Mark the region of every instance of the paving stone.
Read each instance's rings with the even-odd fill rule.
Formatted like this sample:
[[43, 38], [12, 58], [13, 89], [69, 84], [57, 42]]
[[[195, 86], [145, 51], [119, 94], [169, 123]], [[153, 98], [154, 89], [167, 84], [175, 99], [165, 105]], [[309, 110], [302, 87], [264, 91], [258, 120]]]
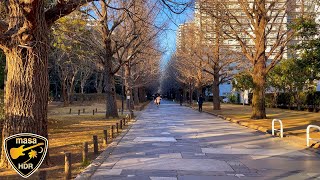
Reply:
[[177, 172], [179, 176], [188, 175], [206, 176], [226, 176], [226, 175], [225, 171], [200, 171], [202, 172], [198, 171], [192, 170], [187, 171], [183, 170], [181, 170], [177, 171]]
[[195, 153], [195, 156], [205, 156], [205, 153]]
[[271, 159], [276, 160], [283, 160], [287, 161], [300, 159], [297, 157], [292, 157], [276, 156], [263, 156], [259, 155], [257, 156], [250, 156], [250, 158], [252, 158], [254, 160], [259, 160], [264, 159], [273, 160]]
[[151, 180], [177, 180], [177, 177], [150, 177]]
[[234, 124], [211, 115], [204, 113], [200, 113], [189, 108], [167, 101], [163, 101], [159, 108], [152, 104], [139, 114], [136, 122], [132, 123], [130, 129], [113, 151], [106, 157], [102, 158], [102, 163], [100, 167], [98, 163], [91, 166], [98, 167], [91, 179], [100, 180], [100, 179], [107, 180], [145, 180], [156, 179], [209, 180], [225, 180], [243, 179], [247, 180], [274, 179], [315, 179], [319, 177], [320, 160], [315, 154], [304, 150], [304, 148], [295, 147], [285, 143], [285, 139], [275, 138], [260, 132]]
[[100, 168], [105, 169], [110, 169], [121, 159], [119, 158], [110, 158], [108, 159], [101, 164]]
[[133, 159], [120, 160], [114, 167], [114, 168], [121, 169], [149, 169], [170, 170], [187, 170], [208, 171], [233, 171], [232, 169], [226, 162], [217, 160], [207, 159], [171, 159], [151, 158], [131, 158]]
[[134, 154], [138, 155], [146, 155], [146, 153], [144, 152], [139, 152]]
[[[210, 158], [206, 157], [206, 155], [201, 153], [187, 152], [181, 152], [182, 158], [189, 159], [208, 159]], [[197, 154], [199, 155], [196, 155]]]
[[122, 171], [122, 169], [99, 169], [95, 172], [94, 176], [105, 176], [116, 175], [120, 175]]
[[170, 135], [172, 133], [167, 132], [163, 132], [160, 134], [166, 135]]
[[134, 140], [134, 142], [176, 142], [176, 139], [173, 137], [136, 137]]
[[260, 148], [261, 150], [262, 147], [258, 145], [242, 145], [246, 148], [250, 148], [255, 149]]
[[184, 175], [182, 176], [178, 176], [178, 180], [236, 180], [240, 179], [234, 176], [230, 177], [231, 176], [208, 176], [192, 175]]
[[180, 158], [181, 159], [182, 158], [181, 153], [170, 153], [166, 154], [160, 154], [159, 157], [162, 158], [168, 158], [175, 159]]
[[167, 147], [172, 145], [169, 143], [152, 143], [153, 146], [163, 147]]
[[227, 163], [231, 166], [244, 166], [244, 164], [242, 162], [238, 161], [227, 161]]
[[261, 177], [261, 174], [260, 174], [256, 172], [244, 172], [243, 174], [247, 177]]
[[284, 155], [293, 156], [308, 156], [310, 155], [297, 151], [293, 150], [275, 149], [247, 149], [233, 148], [229, 149], [221, 148], [202, 148], [202, 152], [204, 153], [217, 154], [242, 154], [267, 155], [273, 156], [277, 155], [281, 155], [286, 156]]

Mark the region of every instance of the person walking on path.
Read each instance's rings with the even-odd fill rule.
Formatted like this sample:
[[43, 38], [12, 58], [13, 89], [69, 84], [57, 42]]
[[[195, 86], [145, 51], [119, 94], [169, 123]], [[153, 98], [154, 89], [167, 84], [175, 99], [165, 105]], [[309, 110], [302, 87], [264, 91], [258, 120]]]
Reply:
[[202, 112], [202, 107], [204, 99], [203, 98], [201, 93], [198, 99], [199, 112]]
[[159, 96], [158, 94], [155, 100], [156, 105], [159, 107], [161, 100], [160, 94]]
[[180, 94], [180, 106], [182, 106], [183, 102], [183, 94]]

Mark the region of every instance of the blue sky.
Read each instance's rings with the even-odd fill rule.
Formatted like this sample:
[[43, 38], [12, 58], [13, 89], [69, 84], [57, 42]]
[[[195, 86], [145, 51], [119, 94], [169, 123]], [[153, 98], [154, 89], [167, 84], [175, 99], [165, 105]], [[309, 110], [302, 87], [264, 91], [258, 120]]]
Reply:
[[159, 38], [159, 42], [160, 42], [162, 48], [165, 52], [163, 55], [161, 62], [161, 66], [162, 68], [166, 65], [170, 58], [172, 53], [174, 53], [174, 52], [176, 48], [176, 38], [178, 29], [178, 25], [187, 22], [191, 21], [193, 18], [193, 8], [189, 8], [181, 14], [176, 14], [172, 12], [168, 9], [167, 8], [163, 8], [160, 15], [158, 16], [156, 20], [156, 24], [163, 24], [164, 22], [168, 23], [168, 25], [167, 30], [164, 31]]

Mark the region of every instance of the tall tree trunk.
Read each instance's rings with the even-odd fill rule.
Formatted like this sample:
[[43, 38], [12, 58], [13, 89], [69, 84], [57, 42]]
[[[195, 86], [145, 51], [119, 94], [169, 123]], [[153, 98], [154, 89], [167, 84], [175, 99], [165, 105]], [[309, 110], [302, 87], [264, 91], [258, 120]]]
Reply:
[[301, 109], [301, 105], [302, 103], [301, 102], [299, 90], [297, 90], [295, 94], [296, 94], [295, 97], [298, 111], [302, 110]]
[[242, 94], [243, 102], [243, 106], [245, 106], [245, 91], [241, 92], [244, 94]]
[[215, 77], [213, 81], [212, 93], [213, 95], [213, 110], [219, 110], [221, 109], [220, 102], [220, 95], [219, 97], [220, 93], [219, 84], [219, 79]]
[[65, 77], [61, 83], [61, 87], [62, 95], [64, 106], [68, 106], [69, 104], [68, 97], [67, 82], [66, 78]]
[[111, 73], [107, 73], [106, 71], [105, 79], [105, 83], [106, 101], [106, 118], [113, 117], [118, 117], [117, 106], [116, 98], [115, 85], [115, 78], [113, 74]]
[[[217, 19], [216, 25], [215, 28], [215, 33], [216, 37], [215, 40], [214, 55], [213, 78], [213, 90], [212, 88], [213, 94], [213, 110], [219, 110], [221, 109], [220, 102], [220, 91], [219, 87], [220, 83], [220, 73], [219, 69], [220, 55], [220, 48], [221, 28], [220, 19]], [[218, 11], [216, 12], [219, 13]], [[216, 14], [218, 15], [220, 14]]]
[[139, 88], [135, 87], [134, 90], [134, 105], [138, 106], [139, 104]]
[[[23, 2], [24, 3], [19, 4], [14, 1], [9, 1], [9, 11], [10, 17], [15, 17], [10, 19], [9, 28], [19, 28], [15, 37], [10, 46], [4, 50], [7, 59], [8, 71], [5, 92], [5, 118], [3, 126], [2, 139], [18, 133], [34, 133], [48, 138], [47, 122], [48, 96], [49, 89], [48, 80], [48, 36], [47, 25], [45, 21], [44, 10], [44, 1], [34, 1], [32, 4]], [[0, 165], [3, 167], [9, 167], [9, 165], [3, 148], [2, 148]], [[32, 11], [35, 15], [31, 18], [24, 8]], [[19, 22], [24, 24], [20, 27], [13, 27]]]
[[187, 91], [185, 85], [183, 87], [183, 102], [186, 102], [187, 100]]
[[72, 77], [71, 79], [70, 86], [68, 93], [68, 102], [72, 104], [73, 103], [74, 95], [75, 87], [74, 89], [75, 78], [77, 71]]
[[84, 94], [84, 84], [81, 84], [81, 94]]
[[273, 108], [277, 108], [277, 98], [278, 94], [279, 93], [275, 92], [273, 94]]
[[131, 81], [130, 65], [131, 64], [127, 63], [124, 68], [125, 70], [125, 87], [126, 97], [127, 95], [126, 100], [126, 102], [127, 108], [132, 116], [133, 116], [132, 100], [132, 96]]
[[[259, 26], [256, 27], [255, 36], [256, 34], [255, 45], [256, 52], [255, 56], [258, 58], [253, 62], [253, 73], [252, 75], [254, 87], [253, 88], [252, 108], [252, 112], [251, 119], [262, 119], [266, 118], [265, 101], [265, 96], [266, 74], [266, 61], [267, 63], [266, 54], [266, 39], [265, 32], [267, 25], [267, 23], [266, 16], [261, 16], [260, 18]], [[262, 7], [265, 7], [265, 0], [263, 0], [259, 3], [261, 3]]]
[[146, 100], [145, 95], [146, 97], [145, 92], [145, 88], [143, 87], [139, 88], [138, 87], [139, 97], [139, 102], [146, 102]]
[[193, 90], [192, 85], [193, 84], [189, 83], [189, 105], [191, 106], [193, 103]]
[[108, 35], [108, 34], [106, 30], [104, 35], [105, 51], [106, 52], [105, 59], [105, 64], [104, 68], [105, 74], [105, 82], [104, 80], [105, 85], [104, 87], [106, 95], [106, 118], [113, 117], [118, 117], [116, 97], [115, 84], [115, 77], [113, 71], [113, 57], [111, 40]]
[[97, 93], [101, 94], [103, 90], [103, 74], [102, 73], [98, 73], [97, 76], [96, 85], [96, 89]]
[[83, 78], [85, 77], [82, 77], [80, 82], [81, 94], [84, 94], [84, 88], [86, 83], [86, 79]]
[[[258, 63], [254, 66], [253, 75], [253, 80], [254, 86], [253, 90], [252, 107], [252, 112], [251, 119], [262, 119], [266, 118], [265, 103], [265, 92], [266, 76], [265, 74], [266, 66], [263, 60], [261, 60], [257, 62]], [[262, 55], [261, 59], [266, 57]]]

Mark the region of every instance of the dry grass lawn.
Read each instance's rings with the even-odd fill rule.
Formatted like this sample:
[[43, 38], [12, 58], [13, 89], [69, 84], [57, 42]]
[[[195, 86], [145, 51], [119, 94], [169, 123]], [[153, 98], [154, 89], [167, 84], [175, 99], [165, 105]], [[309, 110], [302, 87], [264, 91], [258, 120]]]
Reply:
[[[92, 135], [98, 135], [99, 143], [99, 151], [102, 151], [107, 147], [102, 145], [103, 131], [105, 129], [109, 129], [110, 125], [114, 125], [119, 119], [105, 119], [104, 116], [105, 104], [95, 104], [92, 105], [63, 107], [55, 105], [49, 105], [49, 110], [48, 114], [49, 120], [48, 128], [49, 132], [49, 141], [50, 165], [45, 167], [47, 174], [47, 179], [55, 180], [64, 178], [64, 152], [72, 152], [72, 174], [74, 178], [79, 173], [89, 164], [82, 164], [82, 152], [83, 142], [89, 142], [89, 159], [92, 160], [96, 157], [93, 153]], [[0, 169], [0, 179], [23, 179], [12, 170], [4, 169]], [[38, 179], [38, 171], [29, 177], [32, 179]], [[93, 117], [92, 112], [96, 107], [99, 111]], [[81, 109], [81, 116], [78, 115], [78, 110]], [[84, 115], [83, 113], [83, 108], [87, 109]], [[72, 108], [72, 114], [69, 114], [70, 108]]]
[[[272, 119], [281, 119], [283, 123], [284, 129], [284, 134], [297, 136], [305, 138], [306, 134], [306, 130], [307, 126], [311, 124], [320, 126], [320, 113], [316, 113], [304, 111], [297, 111], [289, 110], [274, 108], [266, 108], [267, 114], [267, 119], [257, 120], [250, 120], [251, 112], [251, 106], [246, 106], [230, 104], [222, 104], [221, 110], [212, 110], [212, 103], [205, 103], [202, 110], [212, 112], [216, 114], [222, 115], [226, 117], [241, 121], [242, 122], [246, 122], [250, 124], [264, 127], [268, 129], [272, 129]], [[311, 135], [312, 138], [316, 138], [320, 139], [320, 133], [315, 131]], [[276, 128], [279, 128], [277, 123]]]

